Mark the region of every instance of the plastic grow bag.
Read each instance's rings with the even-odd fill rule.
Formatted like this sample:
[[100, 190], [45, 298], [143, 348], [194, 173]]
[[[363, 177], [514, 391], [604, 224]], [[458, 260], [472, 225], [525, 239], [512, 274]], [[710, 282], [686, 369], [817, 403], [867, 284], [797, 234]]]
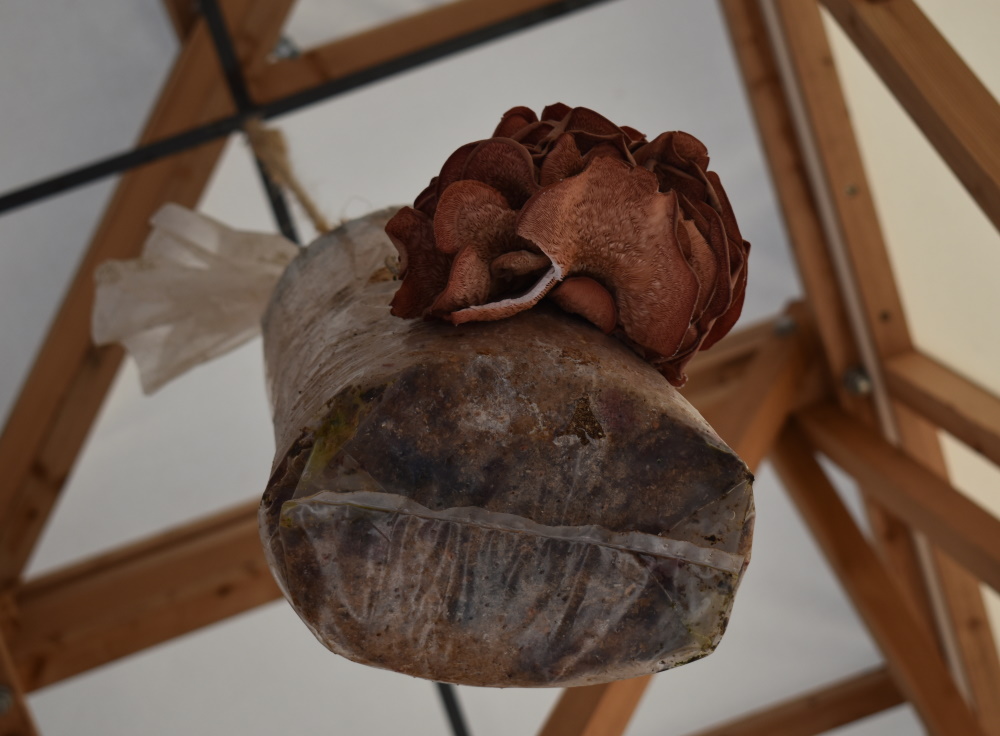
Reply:
[[752, 477], [744, 464], [664, 377], [626, 347], [575, 317], [542, 306], [500, 322], [460, 325], [393, 318], [387, 305], [397, 284], [387, 280], [385, 261], [394, 252], [382, 228], [392, 209], [347, 224], [313, 244], [293, 261], [279, 282], [264, 320], [265, 354], [278, 451], [259, 512], [262, 540], [275, 577], [300, 617], [327, 648], [355, 661], [439, 681], [486, 686], [577, 686], [649, 674], [702, 657], [714, 649], [725, 629], [737, 587], [748, 562], [753, 524]]

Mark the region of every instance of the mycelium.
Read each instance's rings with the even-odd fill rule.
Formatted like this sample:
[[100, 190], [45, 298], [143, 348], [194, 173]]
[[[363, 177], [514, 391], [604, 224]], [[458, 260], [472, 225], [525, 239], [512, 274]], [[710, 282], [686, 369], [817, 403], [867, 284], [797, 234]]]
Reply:
[[[277, 286], [263, 325], [278, 451], [260, 514], [262, 537], [271, 567], [295, 610], [327, 648], [357, 661], [439, 681], [492, 686], [580, 685], [649, 674], [711, 653], [725, 630], [736, 589], [748, 562], [753, 522], [752, 478], [746, 467], [670, 384], [683, 384], [685, 363], [732, 328], [743, 302], [747, 249], [703, 145], [687, 133], [666, 133], [652, 140], [586, 109], [552, 105], [538, 118], [525, 107], [506, 113], [492, 138], [460, 147], [411, 207], [364, 217], [315, 242], [292, 263]], [[387, 281], [383, 261], [396, 247], [402, 283]]]

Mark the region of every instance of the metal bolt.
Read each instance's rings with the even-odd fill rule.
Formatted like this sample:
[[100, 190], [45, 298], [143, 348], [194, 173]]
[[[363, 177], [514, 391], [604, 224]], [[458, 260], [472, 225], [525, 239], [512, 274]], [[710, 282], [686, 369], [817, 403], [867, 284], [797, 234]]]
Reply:
[[798, 326], [794, 318], [790, 315], [786, 314], [782, 314], [773, 322], [773, 330], [776, 335], [781, 336], [787, 336], [795, 332]]
[[870, 377], [864, 367], [859, 366], [847, 370], [843, 376], [842, 382], [845, 389], [851, 394], [861, 396], [870, 394], [874, 388]]
[[3, 715], [7, 713], [14, 707], [15, 701], [13, 691], [8, 687], [0, 684], [0, 715]]
[[285, 59], [293, 59], [300, 56], [300, 51], [292, 39], [286, 36], [281, 36], [271, 53], [271, 57], [276, 60]]

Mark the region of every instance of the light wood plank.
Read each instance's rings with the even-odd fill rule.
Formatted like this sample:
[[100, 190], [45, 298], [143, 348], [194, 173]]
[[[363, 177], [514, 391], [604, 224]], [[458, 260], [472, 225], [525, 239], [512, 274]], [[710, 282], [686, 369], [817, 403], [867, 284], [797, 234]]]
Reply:
[[721, 340], [708, 351], [699, 352], [691, 361], [689, 375], [692, 381], [697, 376], [700, 381], [707, 375], [720, 368], [725, 369], [730, 363], [751, 358], [760, 348], [763, 343], [782, 323], [783, 315], [776, 316], [746, 325], [741, 325]]
[[898, 706], [905, 701], [885, 666], [857, 675], [697, 733], [690, 736], [814, 736]]
[[940, 551], [935, 551], [934, 558], [944, 595], [945, 613], [954, 623], [953, 630], [961, 660], [962, 669], [966, 674], [973, 708], [987, 733], [994, 734], [1000, 733], [997, 726], [1000, 721], [1000, 668], [997, 663], [997, 647], [991, 646], [993, 637], [989, 615], [985, 607], [979, 581], [974, 574]]
[[11, 613], [5, 625], [11, 643], [12, 655], [26, 692], [32, 691], [281, 597], [264, 559], [257, 528], [257, 502], [253, 502], [31, 581], [14, 592]]
[[915, 351], [891, 358], [886, 365], [887, 386], [892, 394], [922, 416], [928, 419], [995, 463], [1000, 464], [1000, 398], [929, 357]]
[[[912, 457], [944, 479], [947, 472], [935, 428], [899, 402], [886, 397], [883, 360], [911, 351], [913, 347], [848, 112], [816, 0], [779, 0], [773, 6], [791, 69], [786, 82], [802, 112], [804, 133], [814, 155], [813, 180], [826, 214], [826, 228], [844, 266], [844, 288], [850, 301], [866, 364], [873, 379], [881, 429]], [[933, 609], [927, 620], [936, 622], [940, 640], [969, 690], [990, 734], [1000, 734], [1000, 697], [995, 685], [1000, 679], [1000, 661], [991, 627], [971, 625], [985, 619], [985, 607], [976, 581], [936, 549], [930, 548], [927, 567], [915, 565], [910, 531], [871, 502], [873, 495], [867, 494], [870, 515], [880, 548], [896, 569], [914, 603], [924, 610]]]
[[729, 334], [710, 350], [698, 354], [689, 365], [687, 383], [680, 392], [699, 409], [705, 405], [728, 401], [746, 369], [767, 339], [778, 328], [778, 322], [784, 316], [780, 316], [737, 329]]
[[913, 0], [821, 0], [904, 108], [996, 227], [1000, 230], [1000, 148], [997, 144], [997, 132], [1000, 128], [1000, 105]]
[[803, 308], [796, 308], [789, 315], [795, 329], [787, 332], [772, 332], [742, 376], [724, 416], [719, 417], [715, 425], [716, 431], [743, 459], [752, 470], [756, 469], [769, 452], [783, 425], [795, 406], [811, 362], [820, 358]]
[[[791, 332], [772, 332], [763, 344], [734, 391], [736, 399], [727, 406], [727, 413], [721, 418], [719, 434], [744, 460], [752, 472], [756, 469], [794, 408], [801, 387], [807, 376], [811, 357], [809, 335], [800, 308], [793, 311], [799, 328]], [[565, 690], [541, 730], [539, 736], [617, 736], [624, 732], [650, 677], [646, 676], [625, 681]]]
[[[19, 575], [80, 450], [120, 363], [122, 352], [118, 347], [94, 348], [90, 340], [90, 317], [94, 295], [93, 272], [97, 265], [110, 258], [128, 258], [137, 255], [148, 232], [148, 219], [165, 201], [195, 207], [225, 144], [221, 141], [124, 173], [52, 324], [0, 438], [0, 467], [5, 475], [0, 491], [0, 589], [11, 585]], [[199, 22], [186, 41], [141, 136], [141, 142], [150, 142], [233, 112], [205, 24]], [[261, 56], [272, 49], [283, 21], [294, 0], [232, 0], [227, 5], [234, 40]]]
[[[1000, 736], [1000, 659], [994, 634], [986, 609], [978, 578], [938, 548], [931, 545], [929, 552], [930, 566], [941, 592], [941, 628], [948, 627], [946, 633], [953, 638], [950, 654], [985, 730], [992, 736]], [[893, 401], [892, 408], [900, 434], [901, 446], [907, 454], [934, 475], [947, 481], [947, 470], [937, 428], [922, 418], [901, 402]]]
[[[847, 371], [862, 364], [857, 337], [849, 321], [847, 301], [838, 283], [838, 269], [834, 262], [827, 226], [820, 214], [817, 194], [808, 175], [807, 144], [798, 133], [792, 102], [783, 82], [776, 51], [770, 40], [768, 28], [758, 0], [720, 0], [778, 197], [799, 271], [841, 406], [875, 425], [878, 420], [870, 399], [846, 392], [841, 380]], [[879, 548], [905, 582], [907, 593], [931, 621], [932, 606], [917, 552], [907, 526], [870, 502], [868, 512], [876, 532]], [[821, 36], [810, 41], [819, 44], [816, 53], [823, 56], [825, 39]], [[815, 36], [816, 26], [808, 25], [799, 31]]]
[[812, 444], [857, 480], [865, 493], [873, 495], [885, 506], [916, 529], [924, 533], [935, 544], [993, 588], [1000, 591], [1000, 520], [973, 502], [936, 475], [887, 442], [878, 434], [831, 404], [806, 410], [799, 415], [803, 429]]
[[197, 0], [162, 0], [163, 7], [174, 29], [175, 35], [182, 40], [186, 39], [196, 26], [199, 15]]
[[24, 697], [24, 694], [4, 637], [0, 637], [0, 736], [36, 736], [38, 731]]
[[[710, 350], [693, 360], [688, 370], [689, 380], [682, 390], [684, 396], [712, 426], [725, 433], [735, 433], [739, 430], [733, 427], [734, 412], [747, 403], [746, 375], [751, 365], [757, 365], [758, 376], [755, 380], [761, 386], [766, 381], [767, 371], [766, 361], [756, 364], [756, 359], [762, 350], [786, 350], [793, 344], [812, 343], [812, 347], [797, 352], [808, 353], [815, 350], [814, 337], [814, 326], [809, 318], [808, 307], [803, 303], [793, 303], [784, 314], [740, 329], [726, 337]], [[814, 359], [809, 362], [804, 376], [796, 377], [797, 392], [791, 409], [795, 411], [830, 399], [834, 392], [822, 360]], [[789, 341], [782, 338], [792, 336], [797, 330], [801, 333]], [[760, 450], [751, 450], [749, 455], [760, 454]]]
[[772, 459], [782, 481], [831, 566], [884, 655], [897, 684], [917, 710], [930, 733], [940, 736], [985, 734], [951, 679], [929, 631], [905, 598], [894, 577], [874, 552], [816, 460], [800, 428], [792, 424], [779, 438]]
[[888, 356], [906, 351], [911, 347], [902, 306], [849, 113], [826, 36], [816, 0], [776, 0], [775, 9], [796, 78], [796, 88], [800, 95], [823, 177], [814, 181], [825, 189], [821, 194], [829, 197], [849, 263], [851, 283], [855, 285], [870, 336], [879, 355]]
[[553, 0], [507, 0], [503, 3], [492, 0], [458, 0], [401, 19], [304, 52], [299, 57], [260, 67], [248, 81], [255, 99], [264, 104], [373, 67], [553, 4]]
[[[797, 143], [795, 128], [765, 24], [756, 0], [721, 0], [721, 6], [754, 116], [759, 135], [810, 309], [832, 373], [836, 377], [843, 376], [846, 370], [861, 363], [823, 228], [811, 190], [801, 149]], [[840, 390], [840, 400], [852, 407], [859, 407], [864, 403]]]
[[540, 736], [622, 736], [649, 683], [649, 676], [603, 684], [566, 689], [540, 731]]

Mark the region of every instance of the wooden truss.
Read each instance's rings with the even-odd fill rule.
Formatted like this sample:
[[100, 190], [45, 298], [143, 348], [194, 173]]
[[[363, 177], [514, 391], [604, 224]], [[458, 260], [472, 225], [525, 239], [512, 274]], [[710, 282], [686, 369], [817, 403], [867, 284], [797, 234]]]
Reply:
[[[768, 457], [885, 658], [886, 665], [703, 732], [699, 736], [814, 735], [909, 700], [931, 734], [1000, 735], [1000, 662], [979, 589], [980, 581], [1000, 591], [1000, 522], [950, 486], [936, 432], [940, 428], [1000, 464], [1000, 399], [914, 349], [822, 23], [820, 4], [832, 14], [994, 224], [1000, 227], [1000, 107], [912, 0], [721, 0], [808, 298], [778, 318], [734, 333], [694, 363], [687, 395], [752, 468]], [[23, 694], [268, 602], [280, 596], [262, 557], [256, 530], [256, 501], [34, 579], [23, 580], [24, 567], [122, 360], [120, 349], [93, 347], [89, 338], [93, 267], [106, 259], [134, 257], [146, 235], [149, 216], [167, 200], [194, 207], [220, 157], [221, 141], [125, 173], [80, 266], [0, 440], [0, 734], [36, 734]], [[224, 5], [238, 55], [254, 101], [263, 103], [355, 74], [553, 3], [542, 0], [460, 0], [285, 60], [267, 60], [294, 0], [232, 0]], [[141, 140], [157, 140], [234, 113], [205, 23], [185, 0], [164, 0], [183, 45]], [[623, 733], [649, 681], [645, 678], [567, 690], [542, 728], [542, 736], [610, 736]], [[862, 534], [815, 458], [821, 452], [857, 480], [865, 498], [874, 535]], [[865, 393], [845, 376], [868, 379], [875, 391]]]

